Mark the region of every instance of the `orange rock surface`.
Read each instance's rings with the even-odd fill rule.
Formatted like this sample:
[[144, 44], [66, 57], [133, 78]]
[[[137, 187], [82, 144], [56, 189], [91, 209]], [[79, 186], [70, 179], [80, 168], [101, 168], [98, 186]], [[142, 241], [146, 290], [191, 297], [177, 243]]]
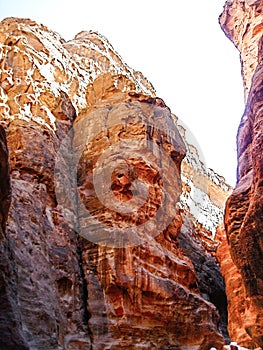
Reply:
[[[90, 317], [90, 328], [97, 343], [111, 344], [112, 348], [130, 347], [135, 344], [152, 349], [171, 346], [198, 346], [202, 347], [206, 344], [220, 344], [222, 340], [213, 323], [212, 319], [217, 317], [216, 308], [199, 296], [194, 268], [191, 261], [178, 246], [177, 237], [181, 224], [181, 216], [175, 210], [181, 190], [181, 182], [179, 172], [180, 161], [184, 154], [184, 146], [167, 108], [160, 100], [123, 94], [116, 102], [111, 102], [110, 106], [81, 114], [75, 122], [75, 131], [80, 123], [90, 125], [95, 116], [98, 123], [108, 125], [107, 132], [98, 134], [96, 126], [95, 133], [87, 144], [79, 163], [79, 178], [78, 182], [80, 195], [85, 206], [80, 212], [81, 227], [89, 227], [81, 235], [101, 244], [92, 246], [84, 241], [82, 249], [85, 263], [84, 268], [88, 289], [88, 295], [93, 295], [94, 290], [101, 290], [100, 301], [106, 311], [102, 312], [97, 310], [97, 306], [92, 297], [88, 299]], [[107, 204], [107, 185], [112, 184], [116, 186], [113, 190], [114, 195], [129, 204], [129, 187], [135, 175], [148, 187], [149, 196], [148, 201], [137, 211], [128, 206], [127, 213], [122, 214], [123, 209], [119, 208], [118, 216]], [[103, 168], [97, 170], [101, 180], [105, 176], [102, 170], [108, 167], [108, 162], [116, 164], [112, 182], [102, 181], [104, 206], [99, 205], [94, 182], [91, 177], [96, 160], [110, 147], [129, 139], [129, 149], [123, 144], [122, 156], [126, 161], [120, 160], [120, 151], [112, 151], [108, 158], [101, 161]], [[161, 167], [157, 158], [147, 155], [147, 141], [152, 149], [160, 142], [167, 155], [161, 154]], [[99, 238], [97, 229], [95, 238], [91, 232], [93, 225], [98, 225], [98, 220], [102, 225]], [[131, 238], [126, 235], [126, 225], [136, 225]], [[148, 226], [150, 217], [160, 214], [160, 220]], [[160, 209], [165, 199], [166, 205], [163, 213], [156, 214]], [[128, 244], [126, 248], [118, 248], [120, 235], [122, 235], [121, 245]], [[77, 146], [83, 142], [76, 131]], [[91, 214], [91, 218], [83, 215], [87, 208]], [[166, 185], [160, 192], [160, 179]], [[134, 141], [134, 134], [140, 142], [139, 147]], [[165, 227], [158, 227], [159, 222], [166, 222]], [[169, 163], [173, 158], [175, 168]], [[108, 326], [101, 328], [101, 321]], [[91, 272], [95, 268], [95, 277]]]
[[220, 23], [222, 28], [225, 33], [234, 44], [240, 52], [240, 56], [242, 68], [242, 73], [244, 85], [245, 98], [247, 99], [251, 86], [254, 73], [258, 63], [259, 42], [263, 33], [263, 6], [262, 1], [254, 0], [228, 0], [225, 5], [224, 10], [220, 17]]
[[[232, 331], [236, 327], [240, 332], [241, 339], [245, 332], [250, 336], [253, 342], [259, 346], [263, 347], [263, 275], [262, 262], [263, 254], [262, 235], [263, 229], [262, 225], [263, 219], [263, 195], [262, 188], [263, 170], [262, 152], [263, 140], [262, 125], [263, 121], [262, 110], [263, 69], [262, 58], [262, 37], [263, 31], [262, 20], [263, 1], [234, 1], [227, 2], [220, 19], [223, 29], [240, 51], [245, 92], [247, 98], [245, 111], [240, 124], [237, 137], [238, 159], [237, 184], [226, 205], [225, 218], [225, 227], [231, 256], [236, 267], [231, 266], [236, 272], [240, 292], [238, 301], [235, 287], [232, 283], [232, 276], [225, 272], [229, 303], [235, 304], [243, 316], [242, 323], [238, 318], [235, 310], [230, 307], [229, 320]], [[221, 254], [221, 265], [227, 264]], [[226, 260], [231, 259], [226, 253]]]
[[[0, 280], [2, 290], [0, 308], [0, 347], [8, 349], [131, 349], [208, 349], [213, 346], [221, 348], [227, 337], [225, 326], [224, 283], [215, 259], [215, 244], [209, 224], [214, 229], [222, 215], [222, 201], [229, 188], [224, 186], [223, 179], [210, 172], [208, 183], [209, 193], [205, 193], [201, 185], [193, 180], [193, 165], [184, 168], [185, 183], [181, 179], [181, 163], [186, 149], [175, 119], [163, 101], [155, 96], [155, 91], [146, 78], [126, 65], [104, 37], [95, 32], [81, 32], [74, 40], [67, 42], [45, 27], [29, 20], [10, 18], [0, 24], [1, 59], [0, 100], [1, 119], [0, 142], [1, 181], [0, 190], [1, 235]], [[195, 211], [191, 214], [189, 200], [196, 185], [205, 205], [196, 196]], [[210, 211], [213, 218], [210, 223], [201, 216]], [[10, 170], [12, 198], [10, 205], [9, 166]], [[7, 159], [5, 134], [9, 151], [9, 165]], [[202, 177], [209, 173], [195, 171]], [[191, 152], [188, 144], [187, 149], [189, 160]], [[199, 220], [193, 216], [200, 211]]]
[[246, 319], [245, 310], [246, 312], [246, 295], [243, 281], [240, 273], [237, 267], [232, 260], [227, 240], [225, 231], [223, 225], [218, 227], [216, 238], [220, 243], [216, 253], [226, 285], [226, 293], [228, 297], [228, 328], [229, 334], [231, 339], [236, 341], [238, 344], [250, 349], [256, 347], [256, 345], [245, 329]]

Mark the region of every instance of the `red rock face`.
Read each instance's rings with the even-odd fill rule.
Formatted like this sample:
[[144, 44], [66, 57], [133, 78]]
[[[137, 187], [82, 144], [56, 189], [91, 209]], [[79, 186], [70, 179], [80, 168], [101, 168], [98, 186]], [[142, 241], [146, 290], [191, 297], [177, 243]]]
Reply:
[[231, 339], [235, 340], [238, 344], [250, 349], [256, 347], [255, 343], [250, 336], [246, 331], [246, 296], [244, 284], [242, 277], [237, 267], [234, 263], [231, 257], [229, 243], [228, 245], [226, 233], [222, 224], [220, 227], [218, 227], [216, 238], [220, 243], [216, 253], [224, 279], [226, 282], [226, 292], [228, 299], [228, 328], [229, 334]]
[[[213, 319], [218, 318], [216, 308], [199, 296], [195, 271], [191, 261], [178, 246], [177, 237], [181, 224], [181, 215], [174, 212], [181, 190], [181, 183], [178, 170], [180, 162], [184, 154], [184, 146], [167, 108], [157, 100], [122, 95], [123, 101], [112, 102], [108, 110], [103, 109], [80, 114], [75, 124], [83, 122], [90, 126], [90, 120], [94, 120], [94, 114], [99, 125], [112, 123], [113, 127], [107, 127], [107, 135], [98, 132], [95, 147], [93, 135], [86, 146], [79, 163], [78, 180], [80, 195], [92, 217], [87, 217], [85, 225], [83, 210], [80, 211], [81, 228], [88, 226], [89, 230], [79, 234], [101, 244], [92, 245], [83, 241], [84, 269], [87, 283], [88, 307], [90, 315], [90, 328], [94, 341], [98, 344], [112, 344], [111, 348], [131, 347], [138, 343], [144, 348], [157, 349], [170, 346], [207, 346], [214, 343], [220, 345], [222, 339], [213, 324]], [[149, 194], [146, 204], [128, 214], [123, 213], [121, 207], [117, 217], [113, 210], [107, 213], [109, 205], [99, 206], [95, 190], [96, 184], [91, 180], [92, 166], [104, 150], [128, 139], [131, 149], [120, 151], [110, 151], [110, 164], [114, 163], [116, 171], [113, 175], [114, 195], [123, 200], [131, 195], [127, 186], [135, 175], [148, 187]], [[161, 143], [167, 154], [161, 156], [161, 165], [146, 151], [147, 141], [152, 148]], [[126, 224], [137, 226], [130, 241], [125, 241]], [[101, 224], [100, 232], [96, 231], [96, 236], [91, 232], [94, 218]], [[104, 180], [101, 184], [104, 195], [103, 202], [107, 200], [107, 182], [112, 185], [112, 181]], [[159, 223], [148, 225], [149, 221], [161, 208]], [[108, 166], [107, 158], [103, 162], [103, 169], [98, 169], [101, 179]], [[128, 247], [119, 247], [119, 237], [114, 236], [117, 231], [118, 236], [123, 234], [122, 244]], [[133, 143], [135, 138], [140, 141], [139, 150], [137, 144]], [[165, 223], [165, 228], [157, 226], [161, 221]], [[93, 297], [95, 291], [101, 291], [96, 295], [100, 301]], [[77, 148], [80, 139], [76, 132]], [[125, 165], [120, 160], [121, 154], [125, 160]], [[98, 302], [104, 306], [98, 311]], [[164, 187], [160, 191], [160, 179]], [[95, 276], [91, 273], [95, 268]], [[165, 199], [166, 206], [162, 207]], [[171, 159], [175, 165], [170, 164]]]
[[[0, 158], [1, 166], [0, 201], [1, 237], [0, 347], [7, 349], [122, 349], [208, 349], [212, 346], [221, 347], [224, 342], [222, 320], [219, 329], [219, 312], [223, 314], [213, 285], [215, 280], [221, 277], [213, 255], [215, 250], [211, 232], [196, 229], [198, 222], [187, 214], [180, 204], [182, 187], [180, 166], [185, 153], [185, 146], [171, 113], [162, 100], [155, 97], [154, 89], [146, 78], [126, 65], [105, 38], [95, 32], [81, 33], [73, 40], [67, 43], [46, 28], [29, 20], [6, 19], [0, 25], [1, 57], [0, 65], [2, 70], [0, 92], [1, 123], [4, 125], [9, 153], [9, 165], [4, 134], [0, 129]], [[220, 279], [220, 298], [224, 296], [224, 287]], [[12, 199], [10, 204], [9, 166], [11, 181]], [[191, 253], [191, 246], [198, 251], [197, 258]], [[192, 244], [183, 244], [190, 239]]]
[[242, 68], [242, 73], [244, 84], [245, 99], [247, 99], [249, 91], [250, 90], [253, 76], [258, 63], [258, 44], [263, 32], [263, 27], [262, 23], [263, 17], [263, 8], [262, 1], [254, 0], [231, 0], [226, 2], [223, 12], [220, 17], [220, 23], [222, 28], [225, 33], [234, 44], [240, 52], [240, 56]]
[[[42, 74], [47, 74], [44, 68], [52, 58], [43, 44], [49, 34], [48, 30], [29, 21], [16, 21], [11, 19], [3, 22], [1, 29], [2, 48], [4, 53], [1, 62], [2, 73], [1, 90], [2, 121], [5, 126], [8, 144], [12, 194], [12, 199], [5, 231], [6, 242], [9, 252], [10, 269], [5, 275], [7, 282], [8, 296], [11, 300], [12, 309], [10, 313], [17, 323], [16, 333], [21, 336], [4, 337], [13, 328], [6, 323], [1, 338], [2, 343], [9, 338], [9, 348], [42, 349], [56, 349], [63, 344], [69, 348], [71, 343], [77, 341], [89, 346], [90, 342], [84, 302], [84, 287], [81, 277], [78, 237], [68, 225], [56, 202], [54, 188], [54, 169], [56, 152], [61, 140], [65, 136], [75, 117], [75, 110], [67, 94], [49, 76], [46, 80]], [[53, 51], [61, 43], [55, 40]], [[64, 172], [68, 173], [68, 166], [64, 163]], [[1, 308], [1, 314], [6, 312]], [[78, 334], [77, 340], [73, 337]]]
[[[242, 279], [240, 285], [244, 284], [244, 290], [241, 294], [239, 301], [232, 301], [240, 306], [244, 319], [244, 325], [240, 325], [232, 309], [229, 316], [233, 327], [240, 327], [242, 335], [245, 330], [255, 343], [262, 347], [263, 343], [263, 277], [262, 262], [263, 254], [262, 235], [263, 203], [262, 180], [263, 176], [262, 147], [263, 143], [262, 128], [263, 123], [262, 108], [263, 69], [262, 60], [262, 13], [263, 1], [257, 1], [243, 2], [233, 1], [227, 3], [221, 21], [223, 28], [241, 51], [241, 56], [243, 64], [243, 75], [248, 94], [246, 109], [239, 128], [237, 141], [238, 151], [238, 161], [237, 184], [226, 205], [225, 224], [231, 255]], [[226, 278], [229, 302], [235, 299], [233, 287], [231, 287], [231, 279]]]

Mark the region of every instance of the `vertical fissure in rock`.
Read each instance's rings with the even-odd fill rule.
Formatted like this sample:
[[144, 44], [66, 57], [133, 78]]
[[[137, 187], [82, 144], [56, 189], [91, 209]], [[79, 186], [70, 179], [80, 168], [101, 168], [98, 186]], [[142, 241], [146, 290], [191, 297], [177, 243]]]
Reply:
[[84, 270], [83, 265], [83, 261], [81, 243], [82, 238], [79, 235], [77, 238], [77, 250], [79, 265], [80, 275], [82, 286], [82, 291], [83, 313], [83, 321], [87, 328], [87, 330], [89, 334], [91, 344], [90, 346], [90, 350], [94, 349], [93, 348], [94, 339], [93, 338], [93, 334], [89, 324], [89, 321], [91, 317], [91, 314], [88, 308], [88, 288]]
[[94, 341], [93, 337], [93, 333], [89, 323], [90, 317], [91, 319], [91, 314], [88, 307], [88, 290], [87, 281], [85, 277], [84, 265], [83, 256], [83, 242], [84, 238], [80, 236], [79, 231], [80, 233], [79, 212], [80, 198], [78, 194], [78, 179], [75, 178], [76, 174], [75, 169], [76, 165], [74, 160], [75, 154], [74, 144], [75, 130], [73, 126], [70, 132], [70, 142], [71, 140], [70, 149], [70, 153], [69, 157], [71, 158], [69, 164], [73, 165], [69, 167], [70, 177], [72, 180], [71, 186], [73, 187], [75, 196], [73, 199], [75, 206], [74, 210], [75, 212], [75, 223], [74, 221], [76, 240], [76, 250], [78, 261], [80, 280], [81, 290], [80, 290], [82, 302], [83, 312], [83, 324], [86, 329], [89, 336], [90, 343], [89, 346], [89, 350], [92, 350]]

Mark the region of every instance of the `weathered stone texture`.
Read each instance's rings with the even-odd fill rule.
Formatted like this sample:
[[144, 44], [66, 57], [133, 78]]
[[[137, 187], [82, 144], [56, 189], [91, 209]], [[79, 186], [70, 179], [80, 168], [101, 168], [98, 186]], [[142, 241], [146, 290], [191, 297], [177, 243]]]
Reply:
[[240, 56], [242, 68], [242, 73], [244, 84], [245, 99], [247, 99], [249, 91], [250, 90], [253, 76], [258, 63], [258, 44], [263, 32], [263, 5], [261, 0], [228, 0], [225, 5], [224, 10], [220, 17], [220, 23], [223, 30], [240, 52]]
[[8, 152], [6, 140], [6, 136], [4, 128], [0, 124], [0, 303], [1, 307], [0, 318], [0, 349], [12, 349], [19, 346], [23, 350], [28, 349], [27, 345], [21, 330], [21, 322], [19, 314], [16, 309], [16, 291], [12, 288], [15, 280], [15, 269], [16, 267], [12, 260], [12, 249], [10, 249], [8, 237], [6, 236], [5, 229], [11, 197], [11, 192], [8, 157]]
[[245, 329], [246, 325], [246, 295], [243, 281], [240, 273], [237, 267], [232, 260], [226, 235], [223, 225], [219, 225], [217, 232], [216, 239], [220, 243], [217, 249], [216, 253], [224, 279], [226, 283], [226, 293], [228, 298], [227, 302], [229, 319], [228, 317], [228, 329], [229, 335], [231, 339], [236, 341], [238, 344], [250, 349], [256, 348], [256, 345]]
[[[78, 247], [78, 235], [68, 226], [59, 206], [57, 206], [54, 189], [54, 171], [56, 152], [61, 141], [68, 131], [76, 115], [75, 110], [62, 83], [67, 77], [66, 69], [62, 67], [65, 51], [58, 37], [42, 26], [28, 20], [6, 19], [1, 25], [1, 92], [2, 122], [5, 126], [8, 146], [12, 193], [12, 200], [6, 227], [6, 239], [12, 259], [12, 269], [10, 273], [9, 287], [15, 297], [12, 298], [12, 312], [21, 324], [19, 329], [24, 342], [16, 346], [17, 337], [10, 338], [12, 349], [24, 346], [30, 349], [57, 349], [64, 344], [70, 344], [71, 338], [78, 334], [78, 338], [86, 337], [85, 343], [90, 344], [86, 315], [84, 296], [84, 286], [81, 278], [80, 255]], [[55, 68], [52, 64], [57, 59], [57, 65], [61, 65], [60, 78], [55, 79]], [[68, 165], [64, 164], [64, 171], [68, 173]], [[10, 329], [7, 322], [5, 329]], [[4, 333], [0, 332], [5, 340]]]
[[[123, 95], [123, 102], [111, 103], [109, 110], [105, 108], [81, 114], [75, 123], [80, 123], [82, 118], [89, 126], [95, 115], [99, 126], [102, 122], [107, 126], [107, 135], [96, 132], [87, 145], [79, 164], [79, 187], [83, 202], [95, 218], [107, 226], [104, 217], [111, 219], [109, 227], [105, 228], [106, 238], [101, 231], [100, 245], [95, 245], [90, 248], [90, 244], [84, 243], [85, 267], [88, 290], [88, 295], [93, 295], [95, 290], [101, 290], [97, 294], [104, 306], [98, 315], [97, 300], [88, 299], [90, 317], [90, 327], [94, 339], [105, 344], [112, 344], [112, 348], [133, 347], [137, 344], [144, 348], [157, 349], [170, 346], [197, 346], [201, 348], [214, 344], [220, 345], [222, 339], [214, 323], [218, 316], [215, 306], [208, 302], [199, 295], [198, 291], [195, 271], [191, 261], [178, 246], [177, 237], [181, 224], [181, 215], [174, 210], [181, 191], [179, 165], [184, 153], [184, 146], [177, 130], [171, 119], [169, 110], [159, 101], [151, 98], [128, 96]], [[140, 180], [149, 184], [149, 200], [143, 208], [128, 215], [111, 213], [108, 216], [105, 208], [100, 208], [91, 182], [92, 166], [105, 150], [121, 140], [134, 140], [134, 134], [141, 147], [129, 141], [129, 149], [125, 158], [126, 168], [118, 159], [120, 153], [111, 153], [109, 161], [116, 165], [116, 177], [122, 179], [126, 177], [126, 181], [117, 183], [113, 191], [116, 197], [120, 194], [122, 199], [129, 198], [129, 188], [124, 186], [130, 181], [127, 166], [135, 172]], [[142, 225], [143, 231], [134, 229], [133, 236], [138, 235], [138, 245], [129, 247], [136, 237], [132, 237], [132, 242], [127, 241], [128, 248], [106, 248], [115, 241], [118, 245], [118, 238], [113, 234], [126, 224]], [[162, 234], [162, 227], [143, 225], [158, 209], [162, 202], [158, 172], [154, 169], [153, 164], [163, 171], [162, 180], [166, 184], [162, 193], [166, 198], [164, 212], [160, 217], [168, 224]], [[146, 147], [150, 140], [153, 146], [161, 143], [169, 157], [153, 159], [149, 158]], [[107, 181], [101, 184], [106, 198], [107, 188]], [[92, 222], [88, 217], [89, 239]], [[175, 167], [166, 162], [173, 159]], [[108, 166], [108, 160], [104, 160], [104, 167]], [[96, 276], [91, 273], [95, 267]], [[96, 135], [96, 148], [93, 141]], [[139, 153], [142, 159], [135, 158]], [[76, 132], [78, 144], [80, 138]], [[110, 235], [112, 242], [107, 242]], [[80, 221], [83, 214], [80, 210]], [[162, 165], [157, 163], [161, 160]], [[84, 221], [81, 226], [85, 226]]]
[[[126, 65], [104, 37], [95, 32], [83, 32], [67, 43], [45, 27], [29, 20], [11, 18], [3, 21], [0, 26], [1, 61], [0, 98], [1, 122], [5, 129], [9, 153], [8, 163], [4, 131], [0, 129], [0, 154], [1, 170], [0, 197], [1, 241], [0, 348], [7, 349], [98, 349], [143, 348], [147, 349], [186, 348], [205, 350], [212, 346], [221, 347], [227, 335], [225, 329], [225, 306], [220, 305], [224, 292], [222, 278], [214, 258], [215, 248], [211, 232], [193, 217], [186, 215], [187, 206], [179, 205], [181, 190], [180, 165], [185, 153], [185, 146], [171, 113], [162, 100], [155, 97], [154, 89], [146, 78]], [[203, 213], [213, 207], [220, 215], [213, 215], [213, 228], [221, 214], [222, 186], [210, 179], [209, 203]], [[114, 168], [109, 174], [103, 170], [112, 164]], [[219, 297], [213, 284], [218, 278]], [[191, 253], [192, 246], [197, 249], [196, 257]], [[12, 198], [9, 210], [11, 188]], [[192, 175], [187, 179], [193, 182]]]
[[181, 172], [182, 184], [182, 191], [180, 203], [180, 207], [182, 211], [183, 221], [178, 237], [180, 247], [191, 260], [196, 272], [198, 290], [201, 296], [206, 300], [214, 304], [219, 312], [220, 316], [219, 327], [227, 342], [229, 339], [227, 328], [228, 319], [227, 308], [227, 303], [225, 291], [225, 284], [215, 255], [218, 247], [218, 242], [214, 239], [217, 227], [223, 220], [224, 210], [226, 199], [232, 193], [232, 188], [226, 184], [225, 179], [217, 174], [211, 169], [207, 169], [201, 158], [197, 148], [193, 144], [195, 140], [192, 134], [181, 125], [179, 120], [176, 119], [181, 134], [184, 140], [186, 147], [186, 155], [182, 162]]
[[[263, 225], [263, 194], [262, 190], [263, 172], [262, 152], [263, 138], [262, 127], [263, 123], [262, 108], [263, 71], [262, 56], [262, 20], [263, 1], [228, 1], [225, 6], [224, 12], [221, 17], [221, 24], [224, 30], [240, 51], [243, 64], [243, 75], [247, 98], [246, 108], [239, 127], [237, 139], [238, 157], [237, 184], [226, 205], [225, 218], [225, 226], [228, 239], [230, 252], [237, 269], [237, 277], [239, 271], [242, 281], [237, 283], [244, 286], [244, 291], [240, 292], [240, 300], [237, 302], [233, 283], [230, 275], [225, 272], [229, 303], [238, 304], [245, 320], [241, 324], [232, 306], [229, 316], [231, 328], [240, 329], [241, 338], [245, 331], [251, 337], [253, 342], [263, 347], [263, 271], [262, 267], [263, 251], [262, 239]], [[222, 260], [220, 264], [226, 264]]]

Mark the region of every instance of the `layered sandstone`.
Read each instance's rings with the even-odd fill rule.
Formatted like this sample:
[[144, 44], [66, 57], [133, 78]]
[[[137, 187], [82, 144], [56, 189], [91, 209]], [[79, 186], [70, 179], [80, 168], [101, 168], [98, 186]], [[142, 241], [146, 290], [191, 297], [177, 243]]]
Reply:
[[[223, 29], [240, 51], [245, 89], [247, 96], [246, 108], [239, 127], [237, 139], [238, 157], [237, 184], [226, 205], [225, 220], [225, 226], [231, 255], [234, 263], [237, 276], [239, 271], [241, 278], [237, 284], [244, 286], [244, 290], [240, 291], [239, 300], [236, 300], [236, 288], [232, 283], [232, 277], [225, 272], [229, 303], [235, 303], [242, 312], [244, 321], [240, 323], [233, 308], [229, 315], [231, 329], [240, 329], [241, 339], [243, 339], [244, 331], [251, 337], [252, 342], [262, 347], [263, 343], [263, 279], [262, 260], [263, 256], [262, 239], [263, 200], [262, 185], [263, 174], [262, 169], [262, 146], [263, 142], [262, 131], [262, 99], [263, 79], [262, 48], [263, 20], [262, 13], [263, 1], [228, 1], [225, 6], [224, 11], [220, 19]], [[224, 242], [226, 251], [228, 247]]]
[[[54, 168], [56, 151], [71, 126], [76, 114], [73, 104], [76, 95], [81, 93], [75, 85], [79, 86], [83, 78], [78, 67], [73, 66], [70, 56], [63, 48], [61, 39], [57, 35], [29, 20], [8, 19], [1, 23], [1, 119], [6, 131], [9, 150], [9, 159], [12, 189], [12, 200], [6, 230], [7, 242], [12, 259], [13, 276], [8, 282], [9, 294], [13, 295], [12, 306], [13, 313], [19, 320], [17, 333], [21, 334], [22, 339], [16, 347], [17, 337], [5, 337], [1, 331], [1, 342], [9, 341], [8, 348], [43, 349], [57, 349], [64, 344], [67, 349], [75, 342], [89, 346], [90, 342], [84, 299], [85, 290], [80, 263], [80, 252], [77, 235], [67, 223], [59, 206], [57, 206], [54, 190]], [[64, 163], [64, 172], [68, 172], [68, 166]], [[76, 75], [70, 72], [75, 69]], [[6, 329], [10, 329], [6, 323]]]
[[204, 244], [214, 237], [218, 226], [223, 220], [225, 203], [232, 191], [232, 187], [228, 185], [223, 177], [216, 173], [211, 169], [206, 167], [204, 158], [200, 150], [198, 150], [198, 144], [194, 137], [189, 130], [186, 130], [181, 121], [174, 117], [186, 146], [186, 155], [182, 161], [181, 174], [183, 189], [180, 202], [183, 209], [191, 214], [202, 227], [204, 232], [208, 232], [208, 241], [206, 238], [205, 233], [200, 241]]
[[[176, 212], [176, 206], [181, 190], [181, 182], [178, 170], [184, 151], [184, 146], [177, 130], [171, 119], [169, 110], [162, 101], [142, 96], [120, 95], [117, 101], [112, 101], [108, 108], [104, 107], [93, 111], [81, 113], [75, 123], [82, 123], [81, 129], [96, 117], [98, 124], [107, 125], [107, 130], [98, 134], [98, 128], [94, 128], [79, 164], [79, 193], [86, 205], [80, 212], [81, 227], [89, 226], [88, 233], [85, 229], [80, 233], [90, 240], [94, 239], [90, 228], [100, 222], [100, 238], [96, 232], [95, 240], [101, 244], [92, 246], [84, 241], [83, 254], [90, 259], [84, 263], [88, 288], [88, 295], [98, 289], [106, 292], [106, 296], [100, 295], [101, 303], [106, 311], [103, 323], [108, 325], [101, 330], [97, 321], [103, 319], [103, 314], [98, 314], [97, 305], [88, 299], [89, 311], [91, 315], [90, 324], [93, 336], [98, 341], [110, 342], [116, 349], [137, 344], [145, 348], [157, 349], [163, 347], [199, 346], [203, 347], [207, 344], [220, 344], [220, 337], [210, 320], [218, 316], [215, 307], [199, 295], [195, 270], [191, 261], [178, 246], [177, 236], [181, 225], [181, 215]], [[94, 190], [95, 184], [91, 176], [97, 160], [110, 146], [115, 148], [119, 141], [123, 143], [121, 153], [118, 149], [111, 150], [109, 158], [101, 160], [104, 169], [98, 169], [98, 174], [103, 180], [105, 168], [114, 163], [116, 168], [112, 179], [114, 195], [129, 204], [130, 188], [135, 176], [148, 188], [149, 198], [143, 207], [136, 208], [136, 202], [126, 208], [126, 215], [123, 204], [117, 213], [99, 206], [98, 195]], [[103, 204], [108, 207], [106, 194], [110, 183], [105, 178], [99, 186], [103, 186]], [[147, 149], [147, 142], [152, 149], [156, 148], [158, 157], [152, 158]], [[127, 235], [127, 227], [133, 227], [132, 237]], [[92, 214], [92, 218], [84, 216], [86, 208]], [[159, 154], [160, 150], [160, 143], [166, 154]], [[90, 273], [95, 266], [96, 278]], [[149, 218], [156, 216], [160, 218], [155, 222]], [[160, 193], [160, 180], [165, 188]], [[113, 248], [120, 244], [120, 239], [124, 248]], [[77, 147], [81, 141], [77, 135]], [[160, 223], [165, 223], [165, 227], [159, 227]], [[125, 144], [125, 140], [129, 140], [129, 145]], [[139, 144], [135, 143], [134, 134]], [[170, 164], [171, 158], [175, 164]]]
[[180, 207], [182, 211], [183, 219], [183, 223], [178, 236], [180, 246], [193, 263], [196, 273], [198, 288], [199, 292], [205, 300], [212, 302], [218, 309], [220, 316], [219, 327], [226, 340], [229, 340], [227, 327], [228, 323], [227, 302], [225, 291], [225, 284], [217, 261], [215, 257], [219, 243], [214, 239], [217, 228], [223, 221], [225, 203], [232, 191], [231, 187], [227, 185], [224, 178], [205, 166], [204, 159], [200, 153], [197, 142], [191, 132], [183, 127], [181, 121], [175, 118], [186, 147], [186, 155], [182, 162], [181, 172], [182, 186], [182, 192], [180, 200]]
[[240, 273], [237, 267], [234, 263], [232, 259], [227, 240], [226, 233], [223, 224], [218, 227], [216, 238], [220, 243], [218, 247], [216, 252], [217, 256], [224, 279], [226, 282], [226, 292], [228, 299], [227, 301], [229, 318], [228, 319], [228, 331], [231, 339], [236, 341], [239, 345], [243, 345], [247, 348], [252, 349], [256, 347], [255, 343], [245, 329], [246, 325], [246, 317], [245, 313], [246, 309], [246, 295], [243, 281]]
[[[223, 281], [214, 257], [215, 247], [210, 226], [190, 212], [189, 196], [193, 185], [201, 190], [186, 165], [184, 173], [188, 186], [183, 185], [186, 200], [180, 200], [182, 188], [180, 164], [185, 154], [185, 146], [173, 117], [164, 102], [155, 96], [154, 89], [146, 78], [126, 65], [105, 38], [98, 33], [88, 32], [79, 33], [73, 41], [66, 42], [47, 28], [32, 21], [12, 18], [4, 20], [0, 25], [1, 61], [0, 102], [2, 130], [0, 136], [1, 185], [0, 190], [1, 248], [0, 345], [4, 349], [133, 349], [139, 348], [152, 349], [208, 349], [212, 346], [221, 347], [227, 335], [225, 331], [225, 306]], [[221, 207], [220, 190], [214, 174], [206, 183], [205, 188], [210, 188], [207, 212], [213, 207], [216, 214]], [[213, 228], [221, 216], [213, 215]], [[7, 159], [5, 132], [9, 151], [9, 165]], [[193, 257], [191, 247], [195, 247], [197, 255]], [[198, 204], [200, 214], [206, 211]], [[10, 208], [10, 186], [12, 193]], [[11, 182], [9, 186], [9, 167]]]

